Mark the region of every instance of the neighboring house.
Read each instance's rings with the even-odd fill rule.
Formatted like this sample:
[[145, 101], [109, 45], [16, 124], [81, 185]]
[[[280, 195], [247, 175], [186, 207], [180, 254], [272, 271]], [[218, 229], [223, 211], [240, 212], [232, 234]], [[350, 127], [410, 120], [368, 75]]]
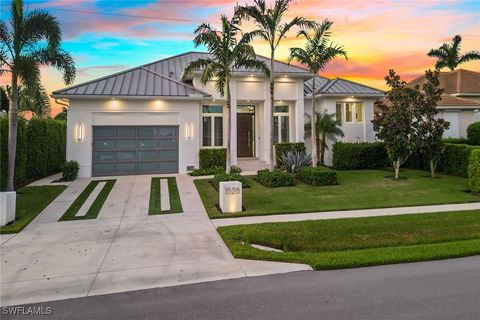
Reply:
[[[439, 76], [440, 87], [445, 90], [442, 96], [442, 100], [438, 102], [439, 117], [444, 119], [450, 123], [450, 128], [445, 132], [444, 136], [453, 138], [466, 137], [466, 129], [472, 123], [480, 120], [480, 73], [467, 70], [459, 69], [448, 72], [441, 72]], [[425, 81], [425, 76], [423, 75], [410, 82], [408, 86], [422, 85]]]
[[[191, 74], [184, 83], [180, 80], [188, 63], [197, 59], [208, 57], [208, 53], [188, 52], [91, 81], [53, 92], [54, 99], [69, 99], [67, 130], [67, 159], [79, 161], [80, 167], [79, 177], [149, 173], [184, 173], [199, 166], [199, 149], [204, 148], [218, 148], [226, 145], [225, 118], [226, 111], [225, 103], [211, 84], [204, 86], [199, 82], [199, 73]], [[237, 69], [232, 80], [232, 163], [237, 165], [242, 158], [257, 158], [266, 163], [269, 158], [269, 148], [267, 144], [270, 126], [267, 112], [270, 106], [268, 79], [261, 73]], [[382, 91], [341, 79], [318, 78], [318, 111], [325, 109], [341, 118], [346, 135], [343, 140], [358, 141], [372, 141], [374, 137], [371, 122], [373, 115], [373, 102], [383, 96]], [[276, 76], [274, 142], [304, 142], [304, 131], [305, 111], [310, 112], [311, 98], [311, 75], [302, 68], [276, 61]], [[268, 58], [257, 56], [268, 63]]]

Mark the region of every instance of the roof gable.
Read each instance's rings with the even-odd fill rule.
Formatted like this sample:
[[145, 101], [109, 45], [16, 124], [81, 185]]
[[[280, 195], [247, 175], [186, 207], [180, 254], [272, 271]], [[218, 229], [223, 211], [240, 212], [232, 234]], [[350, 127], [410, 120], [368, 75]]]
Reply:
[[[318, 77], [316, 81], [316, 94], [327, 95], [362, 95], [379, 96], [383, 96], [384, 92], [380, 90], [361, 84], [355, 82], [340, 78], [330, 79], [322, 77]], [[312, 95], [312, 89], [313, 79], [304, 82], [304, 91], [305, 95]]]

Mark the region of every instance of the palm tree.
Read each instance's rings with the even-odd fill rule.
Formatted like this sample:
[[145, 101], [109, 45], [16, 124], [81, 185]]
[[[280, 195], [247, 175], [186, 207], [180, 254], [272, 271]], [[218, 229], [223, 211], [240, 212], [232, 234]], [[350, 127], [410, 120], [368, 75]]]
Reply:
[[195, 71], [202, 71], [200, 81], [205, 85], [209, 82], [213, 81], [216, 89], [222, 97], [226, 96], [227, 116], [227, 149], [226, 172], [230, 174], [231, 166], [231, 96], [230, 82], [234, 71], [243, 68], [250, 70], [259, 70], [263, 72], [269, 73], [267, 66], [264, 62], [257, 60], [254, 49], [249, 43], [252, 38], [252, 34], [246, 33], [240, 36], [241, 32], [238, 25], [240, 20], [235, 15], [230, 21], [226, 16], [222, 15], [221, 19], [222, 29], [218, 31], [207, 23], [201, 24], [195, 31], [196, 36], [194, 40], [194, 46], [205, 45], [208, 51], [211, 55], [211, 58], [202, 58], [191, 62], [185, 70], [183, 78]]
[[[18, 112], [21, 114], [26, 112], [30, 112], [34, 115], [38, 117], [44, 117], [49, 116], [51, 109], [48, 94], [45, 89], [42, 85], [32, 88], [19, 85], [18, 88]], [[8, 85], [5, 86], [5, 91], [8, 97], [11, 96], [11, 87]]]
[[[40, 65], [51, 65], [62, 71], [64, 82], [69, 85], [74, 79], [76, 71], [72, 57], [65, 51], [60, 48], [61, 40], [61, 32], [59, 24], [56, 18], [46, 11], [36, 10], [24, 12], [23, 0], [12, 0], [10, 29], [5, 22], [0, 21], [0, 38], [1, 42], [0, 57], [1, 72], [11, 72], [11, 94], [9, 98], [9, 123], [8, 152], [7, 191], [14, 191], [14, 171], [16, 152], [18, 117], [18, 104], [19, 92], [18, 87], [20, 83], [32, 90], [40, 86]], [[8, 69], [3, 69], [4, 65]]]
[[[312, 92], [311, 121], [316, 124], [316, 78], [319, 71], [323, 70], [326, 65], [338, 56], [344, 56], [347, 60], [347, 53], [342, 46], [334, 45], [328, 41], [331, 35], [330, 29], [333, 23], [332, 21], [324, 20], [321, 24], [313, 28], [313, 34], [309, 34], [306, 30], [302, 30], [297, 34], [306, 37], [306, 43], [305, 48], [291, 48], [290, 51], [289, 62], [296, 60], [309, 69], [312, 74], [312, 78], [313, 82], [312, 87]], [[317, 137], [316, 128], [314, 125], [311, 129], [312, 159], [312, 163], [313, 167], [316, 167], [318, 160], [317, 153]], [[323, 160], [321, 162], [323, 165]]]
[[275, 0], [275, 5], [271, 8], [267, 8], [265, 0], [254, 0], [254, 5], [237, 6], [234, 13], [244, 19], [253, 21], [257, 28], [256, 30], [252, 31], [253, 35], [268, 41], [270, 49], [270, 72], [269, 76], [270, 88], [270, 107], [268, 111], [269, 117], [271, 119], [269, 141], [269, 160], [270, 172], [274, 169], [273, 141], [274, 133], [274, 120], [273, 115], [274, 99], [275, 70], [274, 68], [275, 52], [278, 47], [280, 42], [293, 27], [313, 27], [316, 23], [303, 17], [295, 17], [288, 22], [282, 23], [283, 17], [288, 10], [290, 5], [295, 0]]
[[320, 112], [316, 114], [316, 126], [312, 131], [312, 125], [311, 116], [306, 116], [310, 118], [310, 121], [307, 121], [305, 125], [305, 134], [306, 136], [310, 135], [315, 129], [316, 135], [316, 153], [317, 159], [320, 159], [320, 164], [324, 166], [324, 158], [325, 152], [328, 148], [327, 140], [334, 142], [336, 142], [338, 136], [344, 136], [344, 134], [340, 127], [342, 122], [335, 120], [335, 114], [328, 114], [326, 110], [322, 113]]
[[460, 35], [456, 35], [452, 40], [451, 44], [445, 43], [437, 49], [432, 49], [427, 55], [430, 57], [434, 57], [438, 59], [435, 65], [436, 70], [440, 70], [446, 67], [453, 71], [458, 65], [469, 61], [480, 60], [480, 51], [474, 50], [469, 51], [461, 56], [460, 53], [460, 46], [462, 39]]

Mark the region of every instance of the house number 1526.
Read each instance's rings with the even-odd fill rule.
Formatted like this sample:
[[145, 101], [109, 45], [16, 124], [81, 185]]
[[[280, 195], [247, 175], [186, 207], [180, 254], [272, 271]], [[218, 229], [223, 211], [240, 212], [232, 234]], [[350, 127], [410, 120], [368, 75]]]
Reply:
[[228, 195], [236, 194], [240, 194], [240, 188], [238, 187], [229, 187], [225, 188], [225, 194]]

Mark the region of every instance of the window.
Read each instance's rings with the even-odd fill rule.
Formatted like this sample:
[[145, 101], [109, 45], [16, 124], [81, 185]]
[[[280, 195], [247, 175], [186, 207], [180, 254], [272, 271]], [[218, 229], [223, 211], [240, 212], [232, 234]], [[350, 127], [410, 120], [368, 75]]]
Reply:
[[336, 103], [336, 120], [341, 122], [342, 120], [342, 103]]
[[336, 102], [336, 119], [342, 121], [342, 113], [344, 109], [345, 115], [345, 122], [352, 123], [362, 123], [363, 121], [363, 103], [361, 102], [348, 102], [344, 103], [340, 102]]
[[346, 122], [352, 122], [352, 114], [354, 107], [354, 103], [346, 103], [345, 106], [345, 113]]
[[204, 147], [208, 147], [223, 146], [223, 106], [203, 106], [202, 109], [203, 116], [202, 119], [202, 144]]
[[363, 122], [363, 103], [361, 103], [357, 102], [356, 104], [355, 102], [355, 122]]
[[284, 143], [289, 142], [289, 106], [274, 106], [274, 116], [273, 139], [273, 144], [280, 143]]

